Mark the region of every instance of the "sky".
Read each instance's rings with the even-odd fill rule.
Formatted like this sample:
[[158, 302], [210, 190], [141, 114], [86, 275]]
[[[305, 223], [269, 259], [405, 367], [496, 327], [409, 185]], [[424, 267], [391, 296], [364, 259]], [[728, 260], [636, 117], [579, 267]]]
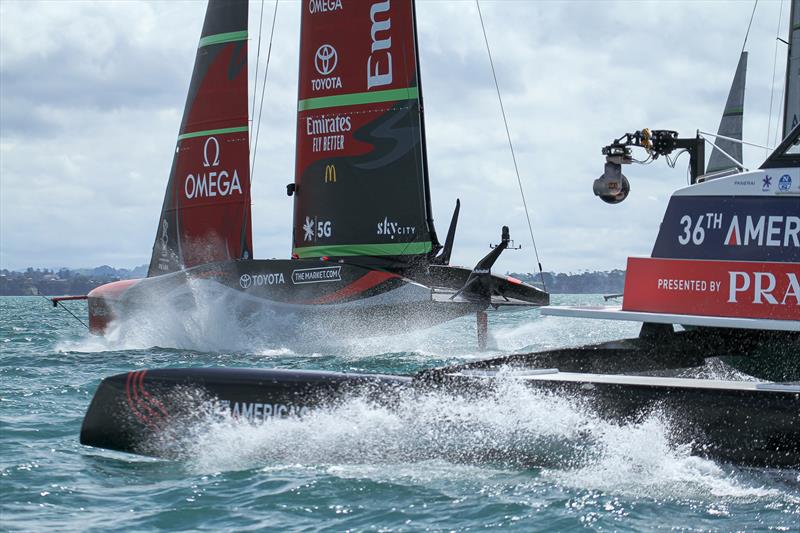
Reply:
[[[42, 1], [0, 0], [0, 268], [113, 266], [131, 268], [149, 261], [205, 10], [205, 1]], [[672, 170], [661, 159], [649, 166], [624, 167], [632, 192], [624, 203], [610, 206], [592, 195], [592, 182], [604, 169], [600, 148], [625, 133], [644, 128], [677, 130], [683, 137], [717, 129], [753, 8], [753, 1], [480, 1], [541, 264], [546, 271], [604, 270], [624, 267], [627, 256], [649, 255], [671, 192], [687, 183], [687, 155]], [[533, 273], [537, 266], [475, 3], [468, 0], [417, 0], [417, 13], [432, 201], [438, 234], [445, 235], [457, 197], [463, 204], [451, 263], [472, 267], [499, 238], [501, 225], [507, 225], [521, 250], [505, 252], [495, 270]], [[287, 258], [291, 250], [292, 200], [285, 195], [285, 185], [293, 180], [297, 86], [300, 1], [281, 0], [278, 7], [252, 187], [254, 257]], [[788, 0], [759, 1], [747, 43], [750, 54], [745, 101], [744, 139], [773, 146], [782, 97], [786, 47], [775, 39], [787, 35]], [[256, 49], [262, 1], [250, 8], [250, 51]], [[275, 2], [264, 0], [262, 51], [266, 50]], [[765, 149], [744, 148], [744, 165], [756, 169], [765, 158]], [[255, 54], [251, 54], [249, 73], [254, 86]], [[266, 55], [262, 52], [258, 89]]]

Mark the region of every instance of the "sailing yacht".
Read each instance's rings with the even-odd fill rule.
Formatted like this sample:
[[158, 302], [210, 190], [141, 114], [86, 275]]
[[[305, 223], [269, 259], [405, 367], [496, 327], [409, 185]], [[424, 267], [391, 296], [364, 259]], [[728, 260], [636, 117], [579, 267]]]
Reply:
[[444, 245], [438, 240], [432, 216], [419, 64], [413, 1], [310, 2], [302, 9], [295, 179], [286, 189], [294, 201], [293, 248], [288, 259], [253, 259], [250, 187], [250, 134], [248, 126], [248, 0], [209, 0], [146, 278], [102, 285], [88, 294], [90, 330], [102, 334], [114, 319], [126, 319], [154, 305], [172, 301], [180, 311], [194, 305], [197, 290], [213, 295], [213, 301], [244, 321], [267, 312], [269, 317], [292, 317], [286, 324], [317, 324], [327, 332], [366, 335], [425, 327], [471, 313], [484, 325], [486, 308], [540, 306], [549, 302], [548, 293], [510, 277], [493, 275], [490, 269], [510, 241], [509, 229], [503, 226], [499, 243], [472, 269], [449, 265], [460, 204], [456, 208]]

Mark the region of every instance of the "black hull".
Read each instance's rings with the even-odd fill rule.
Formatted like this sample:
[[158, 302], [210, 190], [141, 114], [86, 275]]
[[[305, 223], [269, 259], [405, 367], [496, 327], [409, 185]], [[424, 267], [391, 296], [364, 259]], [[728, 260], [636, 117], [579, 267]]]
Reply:
[[181, 457], [180, 439], [192, 425], [208, 423], [208, 417], [233, 417], [256, 423], [268, 423], [272, 418], [301, 417], [313, 410], [330, 408], [355, 396], [369, 398], [392, 408], [401, 393], [439, 391], [454, 397], [490, 395], [500, 380], [510, 379], [575, 400], [584, 408], [610, 420], [635, 421], [654, 410], [675, 421], [675, 442], [690, 443], [696, 454], [743, 464], [776, 467], [800, 467], [800, 386], [727, 382], [594, 374], [576, 374], [542, 371], [513, 372], [500, 377], [494, 369], [478, 370], [463, 367], [411, 376], [396, 376], [260, 369], [167, 369], [133, 372], [107, 378], [99, 386], [83, 422], [80, 439], [82, 444], [126, 452], [165, 457]]
[[426, 265], [395, 271], [350, 263], [313, 260], [241, 260], [211, 263], [175, 273], [140, 280], [120, 291], [113, 291], [114, 283], [89, 293], [90, 321], [94, 331], [101, 333], [113, 319], [147, 319], [150, 310], [168, 308], [176, 316], [197, 306], [199, 297], [204, 303], [219, 306], [243, 323], [269, 323], [277, 321], [287, 335], [308, 337], [314, 334], [353, 336], [370, 336], [396, 333], [428, 327], [491, 307], [508, 306], [541, 306], [550, 302], [547, 293], [526, 284], [505, 277], [491, 276], [499, 291], [490, 297], [472, 297], [466, 292], [457, 294], [469, 277], [471, 270], [457, 267]]

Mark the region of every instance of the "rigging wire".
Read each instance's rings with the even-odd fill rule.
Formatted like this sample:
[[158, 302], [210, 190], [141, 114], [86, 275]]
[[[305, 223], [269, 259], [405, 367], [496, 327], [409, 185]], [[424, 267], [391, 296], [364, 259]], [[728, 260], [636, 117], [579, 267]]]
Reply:
[[[252, 129], [253, 120], [255, 112], [255, 106], [256, 92], [255, 87], [257, 87], [259, 63], [260, 63], [260, 59], [261, 41], [263, 21], [264, 5], [264, 0], [262, 0], [261, 5], [259, 28], [259, 33], [257, 51], [256, 64], [254, 80], [254, 86], [252, 106], [251, 105], [252, 113], [250, 117], [250, 128]], [[249, 142], [252, 142], [252, 135], [250, 135]], [[248, 147], [252, 150], [252, 146]], [[251, 177], [252, 179], [252, 172]]]
[[543, 288], [546, 292], [546, 286], [542, 266], [537, 249], [529, 213], [517, 163], [510, 133], [497, 78], [483, 19], [479, 3], [479, 0], [475, 0], [476, 5], [478, 12], [493, 77], [500, 106], [515, 171], [528, 225]]
[[[778, 24], [776, 32], [776, 37], [774, 50], [773, 69], [769, 111], [768, 118], [767, 138], [766, 145], [769, 146], [771, 137], [771, 127], [774, 95], [775, 91], [775, 79], [777, 67], [778, 44], [780, 40], [780, 31], [783, 7], [783, 1], [779, 2], [780, 7], [779, 11]], [[764, 155], [768, 156], [770, 152], [766, 151]], [[777, 132], [776, 134], [776, 141], [777, 139]]]
[[[61, 302], [55, 302], [56, 306], [60, 305], [62, 309], [66, 310], [69, 314], [85, 327], [88, 329], [90, 329], [88, 325], [76, 315], [67, 307]], [[50, 299], [43, 295], [39, 295], [43, 298], [52, 304], [53, 300]]]
[[279, 0], [276, 0], [274, 9], [270, 36], [268, 48], [261, 94], [255, 140], [252, 151], [253, 151], [253, 157], [250, 172], [250, 179], [252, 184], [254, 173], [258, 143], [258, 139], [260, 131], [261, 120], [263, 109], [263, 104], [266, 85], [271, 54], [278, 6]]
[[753, 21], [755, 13], [758, 3], [759, 0], [755, 0], [749, 23], [747, 29], [744, 39], [744, 40], [741, 52], [743, 53], [745, 50], [746, 45], [747, 41]]

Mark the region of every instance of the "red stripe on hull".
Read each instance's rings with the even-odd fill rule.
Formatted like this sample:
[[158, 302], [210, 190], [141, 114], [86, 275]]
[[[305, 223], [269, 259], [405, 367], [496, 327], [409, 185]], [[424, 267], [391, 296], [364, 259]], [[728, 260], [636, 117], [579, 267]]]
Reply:
[[349, 285], [335, 292], [306, 303], [315, 304], [324, 304], [336, 302], [358, 294], [368, 290], [390, 279], [399, 278], [398, 275], [380, 271], [371, 271], [366, 274]]

